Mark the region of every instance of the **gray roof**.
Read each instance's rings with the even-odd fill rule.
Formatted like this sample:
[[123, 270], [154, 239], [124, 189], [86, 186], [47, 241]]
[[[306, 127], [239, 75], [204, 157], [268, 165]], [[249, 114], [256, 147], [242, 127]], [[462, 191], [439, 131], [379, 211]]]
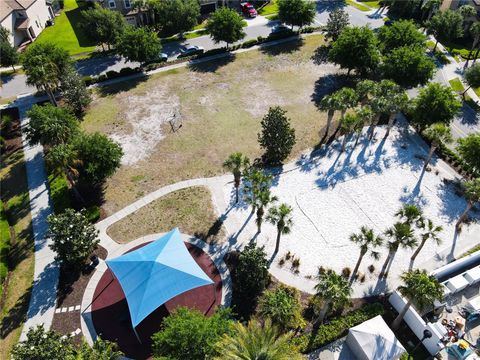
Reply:
[[0, 20], [2, 20], [6, 17], [13, 12], [17, 10], [23, 10], [29, 8], [32, 4], [36, 2], [38, 0], [1, 0], [0, 3]]

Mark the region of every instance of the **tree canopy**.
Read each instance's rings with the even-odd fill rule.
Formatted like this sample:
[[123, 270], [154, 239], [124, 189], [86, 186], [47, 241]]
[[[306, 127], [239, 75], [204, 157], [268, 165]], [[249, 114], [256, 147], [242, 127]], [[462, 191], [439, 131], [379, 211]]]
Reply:
[[425, 35], [420, 32], [411, 20], [401, 20], [395, 22], [390, 26], [384, 26], [380, 27], [378, 35], [383, 51], [389, 52], [397, 48], [408, 46], [420, 47], [424, 48], [426, 39]]
[[458, 11], [448, 10], [438, 12], [432, 17], [427, 25], [429, 32], [434, 35], [437, 41], [445, 42], [449, 42], [463, 36], [463, 17]]
[[33, 105], [31, 109], [27, 112], [27, 115], [30, 119], [26, 132], [27, 138], [32, 145], [39, 144], [53, 146], [71, 141], [79, 132], [79, 124], [75, 117], [66, 110], [65, 109], [56, 107], [50, 104], [44, 105]]
[[171, 0], [167, 1], [152, 1], [155, 14], [154, 18], [158, 28], [162, 31], [162, 34], [167, 36], [185, 32], [191, 30], [197, 23], [197, 21], [200, 17], [200, 5], [198, 0]]
[[307, 0], [278, 0], [278, 16], [281, 21], [282, 22], [293, 27], [294, 26], [302, 27], [308, 25], [312, 23], [316, 13], [315, 3]]
[[451, 88], [437, 83], [430, 83], [424, 88], [420, 90], [418, 95], [414, 102], [413, 117], [414, 122], [422, 128], [424, 128], [434, 123], [441, 122], [449, 125], [455, 116], [459, 111], [461, 107], [461, 103], [456, 97]]
[[89, 91], [86, 87], [85, 83], [80, 76], [73, 67], [67, 67], [61, 76], [60, 81], [63, 98], [65, 102], [67, 107], [70, 111], [78, 116], [80, 116], [91, 102], [91, 96]]
[[330, 39], [336, 41], [342, 32], [349, 24], [349, 17], [348, 13], [344, 10], [340, 8], [337, 8], [329, 13], [329, 17], [326, 24], [324, 28], [325, 38]]
[[[161, 48], [160, 41], [156, 33], [143, 27], [136, 28], [128, 25], [116, 44], [116, 52], [131, 62], [145, 62], [154, 59], [159, 55]], [[169, 3], [169, 1], [165, 1], [165, 3]]]
[[56, 260], [60, 261], [65, 266], [74, 268], [78, 268], [82, 266], [95, 249], [100, 240], [98, 238], [98, 233], [93, 224], [90, 223], [84, 211], [78, 213], [73, 209], [69, 208], [59, 215], [50, 215], [48, 218], [48, 224], [49, 226], [48, 235], [52, 240], [51, 249], [56, 252]]
[[10, 43], [6, 41], [0, 40], [0, 65], [3, 67], [7, 67], [11, 66], [14, 71], [15, 71], [15, 69], [14, 65], [16, 65], [19, 61], [19, 55], [16, 48], [12, 47]]
[[469, 86], [470, 87], [476, 88], [480, 87], [480, 63], [477, 63], [472, 66], [466, 69], [464, 73], [464, 76], [465, 80]]
[[480, 133], [472, 133], [463, 138], [458, 139], [457, 149], [459, 153], [466, 163], [473, 167], [475, 169], [480, 172]]
[[101, 184], [104, 180], [112, 175], [120, 165], [120, 161], [123, 154], [122, 148], [116, 143], [106, 136], [99, 133], [94, 133], [92, 134], [82, 134], [75, 139], [74, 143], [74, 147], [78, 155], [78, 158], [82, 164], [79, 170], [81, 179], [91, 184]]
[[433, 60], [425, 54], [425, 51], [423, 47], [404, 46], [393, 49], [385, 58], [382, 67], [385, 77], [393, 80], [400, 85], [406, 87], [414, 87], [426, 84], [433, 76], [436, 66]]
[[227, 43], [227, 45], [243, 39], [246, 35], [243, 29], [243, 18], [233, 9], [227, 7], [223, 7], [216, 10], [210, 17], [205, 28], [210, 35], [215, 43], [223, 41]]
[[93, 9], [81, 11], [83, 19], [81, 25], [87, 37], [98, 45], [104, 46], [104, 44], [107, 44], [109, 48], [117, 42], [117, 39], [121, 37], [127, 25], [126, 21], [121, 12], [103, 8], [99, 5], [97, 3]]
[[260, 302], [259, 314], [264, 318], [268, 318], [283, 331], [290, 329], [295, 329], [303, 327], [305, 323], [301, 315], [300, 295], [297, 289], [281, 285], [273, 290], [267, 290], [263, 295]]
[[277, 106], [275, 107], [271, 107], [261, 122], [262, 131], [258, 135], [258, 140], [260, 145], [265, 151], [264, 157], [266, 162], [272, 164], [278, 164], [287, 158], [296, 142], [295, 137], [295, 129], [291, 127], [290, 120], [286, 115], [286, 111]]
[[380, 63], [380, 53], [378, 47], [378, 41], [372, 30], [366, 26], [362, 27], [349, 27], [345, 28], [338, 38], [333, 44], [328, 54], [329, 60], [343, 68], [347, 68], [349, 73], [353, 68], [361, 74], [365, 74], [377, 68]]
[[174, 310], [170, 316], [164, 318], [162, 325], [162, 330], [156, 333], [152, 337], [152, 347], [154, 358], [167, 358], [171, 360], [181, 360], [185, 359], [198, 360], [203, 360], [216, 354], [214, 347], [215, 343], [220, 340], [220, 337], [225, 334], [231, 334], [233, 330], [233, 319], [232, 321], [229, 309], [218, 309], [214, 315], [207, 317], [197, 310], [181, 307]]

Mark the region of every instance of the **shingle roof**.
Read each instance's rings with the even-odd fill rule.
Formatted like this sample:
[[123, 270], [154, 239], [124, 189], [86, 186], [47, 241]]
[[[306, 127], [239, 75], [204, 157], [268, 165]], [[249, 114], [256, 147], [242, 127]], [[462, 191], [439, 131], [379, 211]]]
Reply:
[[26, 9], [38, 0], [0, 0], [0, 20], [2, 20], [15, 10], [21, 10]]

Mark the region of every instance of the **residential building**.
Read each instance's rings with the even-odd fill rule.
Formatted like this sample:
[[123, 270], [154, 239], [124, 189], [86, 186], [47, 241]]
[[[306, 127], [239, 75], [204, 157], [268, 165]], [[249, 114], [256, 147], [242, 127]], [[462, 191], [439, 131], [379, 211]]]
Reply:
[[45, 28], [48, 21], [53, 19], [55, 15], [51, 5], [47, 4], [46, 0], [0, 0], [0, 25], [10, 31], [10, 43], [14, 46], [18, 47], [25, 43], [33, 41]]
[[476, 8], [477, 12], [480, 12], [480, 0], [443, 0], [442, 4], [440, 8], [441, 10], [445, 10], [450, 9], [454, 10], [464, 5], [471, 5], [475, 8]]

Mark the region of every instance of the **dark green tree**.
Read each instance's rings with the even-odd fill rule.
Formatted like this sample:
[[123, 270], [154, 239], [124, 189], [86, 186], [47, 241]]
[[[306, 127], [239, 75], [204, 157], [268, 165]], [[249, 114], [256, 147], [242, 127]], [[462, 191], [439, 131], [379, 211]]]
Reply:
[[243, 30], [243, 18], [233, 9], [227, 7], [223, 7], [216, 10], [210, 17], [205, 28], [215, 43], [226, 42], [228, 49], [228, 45], [240, 40], [244, 38], [246, 34]]
[[70, 338], [54, 331], [49, 331], [44, 329], [43, 325], [40, 325], [34, 328], [33, 327], [28, 330], [27, 337], [25, 341], [18, 342], [13, 348], [11, 354], [13, 360], [61, 360], [72, 359], [74, 354]]
[[123, 152], [120, 146], [105, 135], [97, 133], [91, 134], [82, 134], [75, 139], [73, 146], [78, 155], [78, 159], [82, 164], [79, 170], [80, 179], [92, 185], [97, 185], [102, 183], [115, 172], [120, 165], [120, 162]]
[[94, 9], [85, 10], [81, 12], [83, 19], [81, 23], [81, 26], [87, 37], [98, 45], [101, 45], [103, 50], [105, 50], [104, 44], [108, 45], [108, 49], [117, 42], [117, 39], [121, 37], [127, 25], [126, 21], [121, 12], [107, 9], [101, 7], [97, 4]]
[[81, 116], [92, 100], [90, 93], [85, 84], [83, 80], [73, 67], [67, 67], [61, 76], [60, 81], [60, 85], [62, 92], [63, 98], [65, 102], [67, 107], [70, 111], [78, 116]]
[[171, 35], [179, 33], [182, 37], [184, 32], [191, 30], [197, 23], [200, 16], [200, 5], [198, 0], [171, 0], [167, 1], [157, 1], [154, 6], [156, 14], [155, 19], [158, 27], [164, 35]]
[[236, 195], [236, 199], [235, 203], [238, 203], [239, 197], [239, 188], [241, 181], [242, 172], [250, 166], [250, 161], [248, 157], [244, 155], [240, 152], [235, 152], [230, 154], [228, 158], [224, 161], [223, 166], [227, 170], [231, 171], [234, 177], [234, 184]]
[[413, 121], [422, 129], [423, 129], [434, 123], [442, 122], [448, 126], [459, 111], [461, 107], [461, 103], [456, 97], [451, 88], [437, 83], [430, 83], [424, 88], [420, 90], [418, 95], [414, 102]]
[[389, 52], [397, 48], [408, 46], [420, 47], [424, 50], [426, 38], [425, 35], [420, 32], [411, 20], [401, 20], [395, 22], [390, 26], [382, 26], [379, 31], [378, 36], [381, 43], [381, 47], [385, 52]]
[[343, 68], [348, 69], [348, 76], [353, 68], [363, 75], [377, 68], [380, 63], [380, 53], [378, 47], [378, 41], [375, 35], [371, 29], [366, 26], [364, 27], [349, 27], [345, 28], [338, 38], [333, 44], [331, 49], [328, 54], [329, 60]]
[[457, 150], [462, 158], [465, 162], [476, 170], [480, 172], [480, 133], [471, 133], [465, 137], [457, 140], [458, 144], [457, 146]]
[[159, 55], [161, 48], [160, 41], [156, 33], [143, 27], [135, 28], [128, 25], [122, 35], [118, 38], [118, 42], [116, 44], [116, 52], [130, 62], [140, 62], [142, 63], [155, 58]]
[[56, 260], [60, 262], [65, 266], [71, 268], [81, 268], [85, 262], [95, 249], [100, 240], [98, 238], [98, 233], [93, 224], [90, 223], [84, 211], [77, 213], [74, 209], [68, 208], [62, 213], [58, 215], [51, 214], [47, 219], [49, 227], [48, 234], [52, 241], [50, 248], [56, 252]]
[[385, 77], [393, 80], [400, 85], [404, 87], [415, 87], [419, 85], [425, 85], [433, 76], [436, 66], [433, 60], [425, 54], [425, 51], [423, 47], [417, 47], [405, 46], [394, 49], [386, 56], [382, 66], [383, 72]]
[[32, 145], [38, 144], [52, 146], [69, 142], [79, 133], [79, 126], [78, 122], [74, 116], [66, 110], [61, 108], [56, 107], [50, 104], [42, 105], [35, 105], [26, 113], [30, 120], [26, 130], [27, 138]]
[[9, 42], [1, 41], [0, 42], [0, 65], [3, 67], [7, 67], [11, 66], [14, 72], [15, 70], [16, 72], [15, 66], [19, 61], [19, 55], [17, 51], [17, 49], [12, 46], [11, 46]]
[[466, 88], [462, 94], [464, 96], [466, 95], [465, 94], [471, 87], [475, 88], [479, 88], [480, 86], [480, 63], [476, 64], [475, 64], [469, 68], [466, 69], [464, 73], [464, 78], [468, 85], [467, 90]]
[[444, 11], [440, 11], [432, 17], [427, 26], [429, 32], [435, 36], [436, 42], [433, 51], [435, 51], [439, 41], [446, 43], [448, 43], [454, 40], [463, 36], [463, 19], [462, 15], [458, 12], [451, 10]]
[[480, 201], [480, 178], [475, 178], [475, 179], [467, 181], [462, 182], [463, 192], [465, 198], [467, 202], [467, 205], [464, 211], [459, 218], [456, 224], [456, 228], [459, 228], [462, 223], [467, 217], [469, 212], [472, 208], [474, 204]]
[[37, 89], [45, 91], [53, 105], [57, 105], [55, 98], [54, 93], [59, 87], [61, 77], [67, 68], [71, 66], [71, 61], [67, 51], [50, 42], [41, 43], [35, 42], [27, 48], [21, 57], [21, 62], [24, 71], [27, 77], [27, 84], [36, 86]]
[[310, 1], [304, 0], [278, 0], [278, 16], [281, 22], [291, 26], [293, 30], [293, 26], [297, 26], [301, 28], [312, 23], [314, 18], [316, 14], [316, 10], [315, 3]]
[[77, 356], [74, 360], [120, 360], [125, 355], [120, 351], [118, 349], [118, 344], [97, 337], [92, 347], [85, 343], [81, 345], [77, 352]]
[[301, 314], [302, 308], [300, 302], [300, 295], [297, 289], [281, 285], [273, 290], [267, 290], [265, 292], [260, 300], [259, 314], [264, 318], [269, 318], [274, 325], [278, 326], [281, 331], [286, 331], [290, 329], [296, 329], [304, 327], [305, 322]]
[[234, 321], [232, 321], [229, 309], [218, 309], [214, 315], [208, 317], [197, 310], [181, 307], [174, 310], [171, 315], [163, 319], [161, 331], [155, 333], [152, 337], [153, 346], [152, 344], [153, 355], [157, 358], [173, 360], [181, 360], [185, 359], [198, 360], [202, 360], [210, 358], [216, 354], [214, 347], [215, 343], [225, 334], [232, 334]]
[[259, 196], [270, 188], [272, 179], [272, 175], [268, 174], [262, 170], [256, 167], [251, 166], [244, 173], [244, 180], [245, 184], [243, 189], [244, 201], [248, 204], [252, 206], [252, 215], [256, 211], [259, 205]]
[[296, 141], [295, 138], [295, 130], [291, 127], [289, 118], [285, 115], [286, 111], [277, 106], [275, 107], [271, 107], [268, 112], [261, 121], [262, 131], [258, 135], [258, 140], [260, 145], [265, 151], [264, 157], [267, 164], [279, 164], [288, 157]]
[[326, 24], [324, 28], [325, 36], [326, 39], [331, 39], [332, 41], [336, 41], [342, 32], [349, 24], [349, 16], [347, 12], [340, 8], [338, 8], [329, 13], [329, 17]]

